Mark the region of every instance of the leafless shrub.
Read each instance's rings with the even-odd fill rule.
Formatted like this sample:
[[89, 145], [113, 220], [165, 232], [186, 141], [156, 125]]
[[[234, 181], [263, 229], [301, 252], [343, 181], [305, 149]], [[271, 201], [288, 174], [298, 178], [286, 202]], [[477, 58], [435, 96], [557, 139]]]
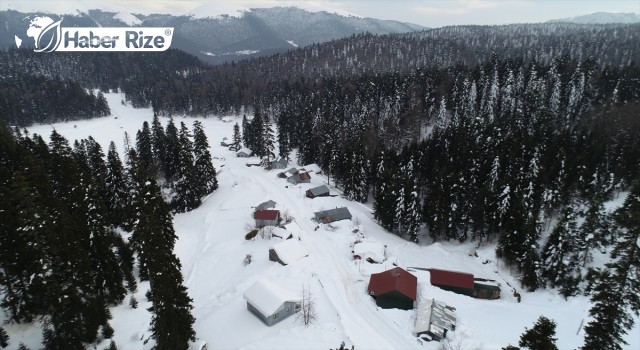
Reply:
[[307, 326], [317, 319], [317, 315], [316, 308], [315, 299], [308, 286], [303, 286], [302, 292], [301, 305], [301, 309], [296, 316], [296, 320], [302, 321], [305, 326]]

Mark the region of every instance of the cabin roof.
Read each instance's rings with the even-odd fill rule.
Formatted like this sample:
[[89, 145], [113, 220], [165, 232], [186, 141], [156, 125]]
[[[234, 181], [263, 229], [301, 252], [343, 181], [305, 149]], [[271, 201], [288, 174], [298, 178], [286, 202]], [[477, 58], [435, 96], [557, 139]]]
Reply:
[[248, 302], [265, 316], [269, 316], [273, 314], [286, 302], [300, 302], [300, 298], [290, 291], [283, 288], [272, 281], [263, 279], [256, 282], [246, 290], [243, 296], [246, 301]]

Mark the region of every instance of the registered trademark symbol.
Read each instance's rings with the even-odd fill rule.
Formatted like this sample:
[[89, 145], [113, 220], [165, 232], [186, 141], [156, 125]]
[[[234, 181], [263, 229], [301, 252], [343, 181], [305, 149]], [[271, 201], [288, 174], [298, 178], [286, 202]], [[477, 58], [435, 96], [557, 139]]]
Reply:
[[165, 33], [166, 36], [170, 36], [171, 35], [171, 31], [170, 29], [166, 29], [164, 33]]

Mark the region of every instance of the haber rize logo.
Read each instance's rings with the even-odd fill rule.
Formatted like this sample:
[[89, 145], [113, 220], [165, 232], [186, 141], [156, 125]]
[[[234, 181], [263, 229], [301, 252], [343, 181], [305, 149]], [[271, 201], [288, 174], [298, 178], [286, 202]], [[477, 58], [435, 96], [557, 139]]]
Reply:
[[[35, 45], [34, 52], [48, 52], [55, 51], [61, 41], [61, 29], [60, 24], [62, 20], [54, 21], [49, 17], [43, 16], [37, 16], [30, 20], [28, 28], [26, 32], [26, 36], [33, 38]], [[16, 44], [18, 48], [22, 45], [23, 40], [17, 36], [15, 36]]]
[[[43, 16], [36, 16], [32, 18], [28, 17], [24, 19], [30, 21], [25, 35], [34, 40], [34, 52], [73, 51], [164, 51], [170, 47], [173, 36], [173, 28], [149, 27], [61, 27], [62, 19], [55, 21], [49, 17]], [[22, 46], [24, 40], [16, 35], [15, 40], [18, 49]]]

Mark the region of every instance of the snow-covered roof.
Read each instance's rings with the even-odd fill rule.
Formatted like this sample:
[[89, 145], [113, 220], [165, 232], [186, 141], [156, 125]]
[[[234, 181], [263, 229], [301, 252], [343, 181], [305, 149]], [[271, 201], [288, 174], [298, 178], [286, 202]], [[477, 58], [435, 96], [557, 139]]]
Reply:
[[249, 288], [245, 292], [243, 296], [245, 300], [264, 315], [269, 316], [276, 312], [280, 306], [286, 302], [300, 302], [300, 297], [290, 291], [283, 288], [272, 281], [263, 279], [256, 282]]
[[455, 329], [456, 321], [455, 308], [447, 306], [444, 302], [429, 299], [427, 300], [423, 300], [419, 303], [417, 313], [414, 329], [414, 334], [430, 333], [440, 339], [444, 338], [444, 331], [449, 330], [451, 331]]
[[294, 174], [296, 174], [300, 171], [296, 168], [294, 167], [289, 169], [284, 172], [287, 176], [288, 177]]
[[317, 174], [321, 173], [322, 169], [316, 164], [309, 164], [304, 166], [304, 169], [309, 172], [313, 172]]
[[354, 254], [365, 260], [369, 258], [374, 261], [379, 263], [385, 261], [385, 248], [384, 244], [371, 240], [366, 240], [361, 242], [355, 243], [353, 249]]
[[308, 252], [301, 244], [297, 239], [289, 239], [284, 241], [273, 246], [272, 248], [277, 254], [279, 259], [285, 264], [289, 264], [301, 259], [302, 258], [308, 256]]
[[293, 238], [295, 238], [300, 237], [303, 232], [304, 232], [300, 226], [294, 221], [284, 225], [284, 227], [285, 229], [292, 234]]
[[240, 149], [237, 153], [244, 153], [249, 155], [253, 154], [253, 151], [248, 148], [244, 147]]
[[352, 215], [346, 207], [339, 208], [321, 211], [314, 213], [316, 220], [323, 223], [329, 223], [333, 222], [352, 218]]
[[269, 200], [259, 204], [256, 208], [256, 210], [262, 210], [267, 209], [274, 208], [276, 204], [276, 202], [272, 200]]
[[309, 190], [313, 196], [318, 196], [323, 194], [327, 194], [330, 192], [328, 187], [326, 185], [323, 185], [316, 187]]

